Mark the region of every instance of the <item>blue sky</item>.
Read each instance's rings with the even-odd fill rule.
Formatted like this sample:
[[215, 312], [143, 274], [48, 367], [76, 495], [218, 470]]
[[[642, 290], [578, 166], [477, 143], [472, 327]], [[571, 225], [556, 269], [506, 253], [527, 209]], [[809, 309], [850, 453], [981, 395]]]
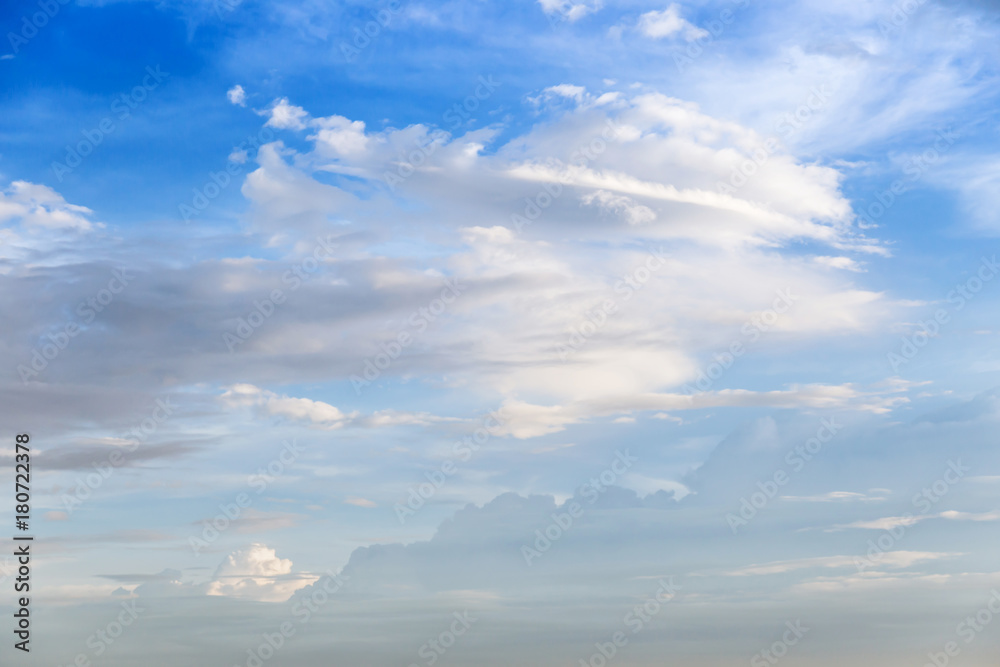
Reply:
[[[0, 647], [12, 664], [279, 665], [644, 665], [923, 664], [947, 649], [966, 666], [993, 664], [997, 545], [998, 300], [997, 4], [989, 2], [604, 2], [592, 0], [422, 2], [69, 1], [7, 3], [0, 12], [0, 269], [3, 423], [32, 437], [36, 588], [31, 655]], [[99, 638], [123, 612], [132, 621], [113, 642]]]

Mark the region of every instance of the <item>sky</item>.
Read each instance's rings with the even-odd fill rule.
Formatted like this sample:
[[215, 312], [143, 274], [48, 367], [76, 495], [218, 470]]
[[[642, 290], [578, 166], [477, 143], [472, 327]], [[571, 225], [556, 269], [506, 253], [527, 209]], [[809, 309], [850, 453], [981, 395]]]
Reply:
[[1000, 264], [999, 3], [982, 0], [614, 1], [16, 0], [0, 7], [0, 314], [3, 520], [15, 537], [15, 434], [30, 436], [30, 653], [14, 647], [16, 558], [0, 556], [1, 662], [6, 665], [386, 666], [687, 667], [995, 665], [1000, 623], [1000, 449]]

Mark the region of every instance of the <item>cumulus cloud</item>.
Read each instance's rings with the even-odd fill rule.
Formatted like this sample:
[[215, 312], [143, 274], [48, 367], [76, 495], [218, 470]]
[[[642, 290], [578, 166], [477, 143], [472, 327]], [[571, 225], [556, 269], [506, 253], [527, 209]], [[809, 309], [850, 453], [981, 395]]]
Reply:
[[267, 126], [283, 129], [300, 130], [305, 128], [306, 124], [305, 120], [308, 119], [308, 114], [303, 108], [290, 104], [288, 98], [281, 98], [274, 101], [269, 110], [265, 113], [268, 115]]
[[[833, 168], [801, 163], [779, 149], [738, 189], [720, 192], [718, 185], [765, 143], [753, 130], [706, 115], [693, 104], [649, 92], [619, 99], [613, 106], [597, 106], [584, 88], [567, 84], [546, 89], [574, 105], [557, 119], [483, 153], [496, 132], [485, 130], [454, 136], [421, 125], [371, 132], [360, 122], [337, 116], [309, 121], [315, 150], [300, 155], [277, 144], [265, 146], [243, 188], [257, 228], [278, 238], [318, 233], [332, 219], [373, 224], [372, 214], [399, 216], [415, 239], [446, 228], [467, 246], [431, 270], [476, 286], [440, 317], [450, 325], [433, 325], [392, 367], [390, 374], [413, 372], [432, 359], [466, 365], [464, 381], [495, 387], [505, 395], [531, 385], [554, 397], [657, 391], [687, 382], [698, 370], [693, 348], [710, 343], [702, 333], [727, 320], [737, 327], [753, 315], [744, 304], [763, 298], [762, 284], [778, 289], [791, 284], [806, 295], [775, 328], [799, 336], [870, 327], [888, 315], [877, 292], [860, 289], [829, 272], [826, 259], [808, 265], [784, 250], [799, 240], [824, 244], [842, 253], [887, 254], [883, 246], [854, 226], [851, 205], [839, 191], [841, 175]], [[372, 257], [359, 245], [348, 250], [362, 272], [352, 289], [367, 285], [372, 303], [420, 303], [419, 297], [406, 298], [412, 284], [427, 284], [428, 271], [399, 260]], [[689, 243], [698, 246], [661, 264], [642, 293], [621, 296], [621, 278], [648, 261], [627, 245]], [[567, 361], [553, 354], [600, 302], [601, 293], [615, 301], [619, 311]], [[308, 331], [300, 326], [255, 339], [256, 346], [288, 342]], [[383, 341], [406, 329], [406, 311], [386, 314], [396, 328], [379, 335]], [[590, 252], [589, 241], [611, 234], [615, 241], [602, 257]], [[324, 172], [350, 174], [352, 179], [336, 186], [317, 179]], [[431, 146], [419, 158], [399, 160], [416, 146]], [[339, 355], [320, 340], [312, 337], [308, 347]], [[834, 266], [853, 269], [853, 258], [841, 253]], [[662, 332], [635, 347], [639, 331]], [[461, 347], [470, 352], [440, 357], [436, 351]], [[368, 325], [365, 320], [353, 319], [346, 332]], [[633, 295], [645, 308], [625, 307]], [[490, 220], [490, 224], [468, 226], [469, 220]]]
[[245, 106], [246, 96], [245, 90], [240, 84], [235, 85], [227, 91], [227, 97], [230, 103], [239, 106]]
[[15, 180], [5, 189], [0, 191], [0, 224], [9, 224], [20, 223], [23, 229], [28, 231], [49, 230], [61, 230], [81, 232], [90, 231], [102, 225], [90, 221], [93, 211], [86, 207], [68, 203], [61, 195], [50, 187], [21, 180]]
[[155, 575], [144, 575], [129, 577], [116, 576], [116, 580], [133, 580], [143, 582], [131, 592], [141, 598], [201, 598], [208, 596], [265, 602], [285, 602], [297, 591], [316, 581], [320, 577], [311, 574], [294, 572], [291, 560], [278, 557], [275, 550], [261, 543], [253, 543], [246, 547], [238, 549], [226, 555], [208, 580], [198, 581], [175, 569], [167, 569]]
[[361, 121], [352, 121], [342, 116], [335, 115], [316, 119], [312, 122], [312, 126], [317, 128], [316, 134], [308, 138], [317, 141], [317, 145], [327, 148], [334, 154], [348, 156], [363, 153], [366, 148], [368, 141], [365, 131], [365, 123]]
[[[439, 377], [496, 406], [509, 399], [523, 412], [510, 426], [512, 437], [542, 437], [581, 422], [588, 409], [600, 417], [730, 406], [842, 407], [879, 413], [905, 402], [905, 394], [847, 386], [773, 387], [744, 392], [727, 377], [700, 399], [680, 393], [724, 349], [787, 287], [797, 296], [796, 303], [760, 336], [763, 348], [871, 329], [894, 315], [882, 294], [852, 281], [864, 274], [838, 272], [798, 254], [801, 242], [837, 248], [836, 258], [878, 254], [882, 246], [853, 225], [850, 203], [840, 191], [840, 172], [777, 151], [739, 191], [720, 194], [716, 185], [759, 147], [762, 138], [746, 127], [708, 115], [691, 103], [650, 92], [624, 96], [613, 105], [591, 105], [585, 91], [565, 89], [571, 108], [558, 110], [552, 120], [480, 151], [499, 136], [494, 128], [453, 135], [422, 125], [376, 131], [340, 115], [317, 119], [287, 109], [272, 116], [306, 131], [312, 150], [300, 151], [276, 142], [261, 146], [240, 191], [250, 203], [246, 222], [281, 256], [210, 260], [182, 272], [170, 266], [145, 275], [106, 311], [111, 339], [127, 341], [138, 368], [157, 363], [140, 349], [146, 346], [177, 358], [171, 369], [178, 381], [207, 381], [227, 388], [224, 401], [253, 410], [256, 415], [324, 429], [445, 424], [445, 416], [376, 406], [365, 412], [310, 396], [284, 396], [261, 387], [309, 380], [344, 381], [364, 371], [364, 361], [404, 334], [411, 340], [382, 378]], [[219, 339], [277, 286], [285, 289], [289, 301], [229, 358], [213, 354]], [[103, 373], [101, 355], [79, 355], [52, 367], [80, 377]], [[457, 281], [457, 298], [446, 306], [439, 299], [446, 280]], [[422, 161], [399, 162], [417, 146], [434, 147]], [[301, 275], [297, 292], [288, 291], [290, 271], [296, 264]], [[443, 243], [455, 249], [447, 253], [409, 252]], [[83, 288], [65, 297], [70, 304], [93, 295]], [[316, 255], [315, 271], [303, 272], [301, 262]], [[407, 252], [384, 252], [390, 238]], [[163, 312], [141, 307], [155, 297]], [[33, 320], [59, 321], [56, 311]], [[349, 173], [352, 178], [330, 180], [330, 173]]]
[[641, 15], [636, 26], [637, 30], [649, 38], [660, 39], [677, 35], [681, 36], [689, 42], [709, 34], [706, 30], [697, 27], [680, 16], [680, 5], [673, 3], [663, 10], [659, 11], [654, 10]]
[[292, 573], [292, 560], [278, 558], [274, 549], [259, 543], [255, 543], [244, 549], [237, 550], [226, 557], [216, 570], [206, 589], [206, 595], [231, 597], [268, 602], [279, 602], [287, 600], [294, 592], [317, 580], [318, 576]]
[[[565, 84], [546, 89], [546, 93], [574, 100], [579, 109], [567, 113], [561, 124], [538, 130], [498, 148], [494, 156], [479, 156], [466, 149], [490, 134], [463, 137], [435, 136], [435, 156], [404, 163], [398, 185], [406, 196], [433, 196], [449, 182], [462, 181], [475, 192], [489, 185], [500, 194], [516, 189], [519, 181], [570, 187], [588, 200], [619, 208], [628, 205], [633, 220], [648, 221], [661, 210], [689, 218], [655, 230], [656, 235], [694, 236], [701, 242], [722, 243], [737, 242], [778, 243], [795, 238], [811, 238], [835, 247], [867, 252], [883, 252], [878, 244], [851, 227], [852, 208], [837, 190], [841, 176], [832, 168], [798, 164], [792, 156], [780, 153], [771, 156], [743, 186], [719, 193], [718, 183], [728, 181], [731, 172], [765, 144], [764, 137], [733, 123], [716, 120], [700, 112], [695, 105], [657, 94], [636, 95], [611, 114], [585, 103], [589, 95], [582, 87]], [[321, 167], [362, 175], [378, 190], [401, 147], [425, 144], [430, 132], [423, 126], [367, 134], [363, 123], [338, 116], [309, 121], [318, 131], [309, 137], [316, 143], [316, 157], [337, 156], [340, 162]], [[274, 107], [271, 122], [303, 130], [308, 113], [283, 101]], [[571, 211], [562, 206], [545, 212], [551, 223], [562, 223]], [[711, 236], [698, 224], [702, 212], [717, 216]], [[452, 192], [448, 202], [456, 213], [465, 210], [465, 198]]]
[[[856, 236], [834, 170], [800, 164], [790, 156], [775, 155], [767, 166], [788, 168], [775, 181], [771, 212], [731, 206], [723, 217], [719, 207], [648, 196], [632, 186], [638, 181], [660, 188], [711, 193], [722, 170], [754, 145], [754, 132], [717, 120], [678, 100], [639, 95], [618, 108], [573, 109], [486, 154], [468, 152], [469, 143], [490, 141], [485, 135], [437, 137], [437, 150], [389, 195], [380, 177], [407, 143], [432, 136], [428, 127], [374, 132], [345, 119], [334, 127], [365, 136], [364, 150], [336, 154], [315, 135], [316, 152], [302, 154], [276, 143], [263, 147], [242, 189], [252, 205], [248, 219], [255, 228], [293, 248], [281, 262], [254, 258], [203, 263], [191, 274], [167, 269], [148, 276], [148, 291], [121, 296], [131, 316], [116, 318], [110, 336], [132, 341], [137, 367], [155, 363], [141, 353], [144, 345], [175, 357], [170, 373], [181, 380], [222, 378], [225, 406], [249, 409], [260, 418], [320, 429], [446, 426], [446, 418], [419, 411], [357, 408], [305, 393], [293, 397], [265, 389], [271, 383], [345, 379], [362, 370], [362, 361], [404, 331], [415, 339], [385, 374], [386, 378], [447, 376], [446, 382], [496, 406], [508, 400], [514, 414], [505, 434], [516, 440], [542, 438], [594, 419], [728, 407], [843, 409], [882, 413], [905, 401], [904, 395], [843, 384], [739, 391], [718, 387], [697, 398], [678, 391], [695, 377], [716, 349], [725, 349], [744, 323], [773, 300], [773, 289], [794, 285], [803, 298], [768, 334], [806, 342], [831, 332], [860, 331], [878, 321], [880, 296], [834, 276], [789, 250], [800, 239], [848, 246]], [[247, 353], [220, 360], [208, 340], [190, 337], [208, 322], [214, 338], [282, 281], [282, 275], [316, 248], [315, 238], [334, 229], [339, 248], [245, 345]], [[378, 247], [387, 232], [382, 220], [404, 221], [410, 238], [445, 240], [457, 247], [448, 257], [388, 257]], [[608, 298], [616, 301], [617, 311], [565, 361], [557, 352]], [[453, 305], [434, 317], [420, 315], [439, 296], [445, 275], [467, 286]], [[321, 170], [335, 161], [363, 175], [348, 185], [320, 182]], [[540, 191], [553, 198], [530, 225], [518, 229], [511, 214], [526, 217], [524, 198], [537, 199]], [[612, 119], [620, 130], [593, 159], [573, 155], [605, 130]], [[648, 263], [658, 267], [640, 290], [624, 289], [622, 279]], [[102, 363], [99, 355], [82, 355], [63, 368], [90, 375]], [[657, 217], [637, 226], [615, 216], [629, 208], [652, 211]], [[781, 198], [786, 177], [811, 204]], [[796, 223], [787, 229], [766, 222], [775, 208]], [[156, 294], [169, 318], [138, 307]], [[654, 261], [639, 244], [662, 245], [665, 262]], [[777, 174], [764, 170], [746, 189], [763, 187]], [[594, 253], [594, 238], [613, 239]], [[731, 200], [757, 199], [741, 190]]]

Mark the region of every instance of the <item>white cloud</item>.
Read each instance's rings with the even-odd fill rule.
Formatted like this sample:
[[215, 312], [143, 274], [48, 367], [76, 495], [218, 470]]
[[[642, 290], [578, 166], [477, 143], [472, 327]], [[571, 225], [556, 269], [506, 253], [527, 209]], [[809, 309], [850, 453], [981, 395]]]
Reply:
[[320, 577], [314, 575], [292, 574], [292, 560], [278, 558], [274, 549], [259, 543], [255, 543], [246, 548], [238, 550], [226, 557], [216, 570], [206, 589], [207, 595], [233, 597], [266, 602], [281, 602], [289, 599], [294, 592], [308, 585]]
[[538, 0], [538, 2], [544, 12], [551, 17], [558, 17], [570, 22], [574, 22], [589, 14], [599, 11], [603, 5], [602, 0], [590, 0], [582, 2], [576, 2], [569, 0]]
[[[670, 61], [702, 25], [718, 8], [664, 1], [628, 11], [622, 31], [639, 44], [608, 43], [595, 79], [612, 75], [626, 92], [605, 93], [562, 82], [592, 81], [598, 20], [547, 30], [541, 9], [514, 44], [537, 59], [541, 107], [520, 113], [507, 94], [480, 104], [476, 132], [434, 132], [432, 125], [391, 126], [399, 118], [315, 116], [283, 99], [260, 122], [299, 131], [293, 149], [276, 142], [261, 148], [242, 188], [250, 207], [229, 211], [217, 200], [212, 217], [233, 225], [191, 228], [197, 246], [149, 227], [122, 227], [125, 238], [66, 244], [74, 265], [53, 271], [41, 252], [22, 277], [6, 277], [5, 354], [21, 362], [104, 284], [122, 256], [139, 267], [137, 280], [42, 375], [45, 386], [11, 387], [4, 405], [20, 421], [46, 424], [42, 458], [79, 468], [69, 472], [39, 461], [51, 488], [72, 490], [80, 468], [127, 443], [117, 428], [141, 422], [151, 391], [175, 387], [185, 406], [96, 496], [135, 516], [164, 499], [238, 495], [280, 431], [383, 428], [377, 432], [321, 432], [294, 481], [257, 500], [312, 512], [320, 531], [284, 530], [285, 555], [258, 544], [230, 555], [214, 577], [167, 540], [140, 553], [82, 534], [52, 539], [57, 575], [61, 550], [74, 573], [126, 572], [168, 558], [186, 559], [147, 588], [234, 597], [167, 606], [142, 621], [149, 655], [173, 655], [178, 618], [206, 628], [233, 609], [243, 627], [276, 628], [288, 607], [243, 602], [280, 599], [304, 580], [286, 557], [318, 551], [324, 567], [342, 564], [357, 542], [377, 543], [350, 558], [362, 581], [359, 607], [337, 601], [314, 618], [313, 637], [334, 637], [351, 618], [351, 636], [337, 646], [347, 664], [377, 664], [369, 638], [387, 636], [384, 624], [403, 617], [379, 653], [387, 664], [441, 631], [428, 607], [468, 599], [490, 607], [490, 643], [514, 647], [495, 663], [557, 663], [647, 591], [631, 583], [709, 563], [744, 577], [686, 585], [676, 615], [717, 635], [716, 656], [695, 655], [656, 632], [628, 660], [675, 652], [678, 662], [741, 654], [740, 638], [766, 637], [784, 622], [788, 587], [808, 576], [804, 591], [860, 590], [856, 597], [801, 596], [801, 617], [857, 634], [895, 614], [906, 622], [879, 625], [883, 650], [947, 628], [919, 585], [950, 580], [942, 608], [971, 608], [957, 568], [975, 569], [977, 595], [997, 582], [981, 552], [984, 523], [998, 520], [985, 485], [965, 487], [915, 531], [912, 547], [970, 552], [960, 563], [919, 552], [890, 553], [861, 575], [847, 554], [863, 557], [870, 534], [844, 530], [797, 540], [794, 529], [815, 524], [894, 529], [901, 517], [880, 517], [876, 485], [888, 484], [905, 505], [915, 483], [934, 479], [941, 462], [960, 454], [985, 476], [997, 471], [994, 404], [985, 423], [973, 423], [966, 408], [924, 420], [900, 407], [913, 387], [871, 386], [882, 367], [855, 363], [862, 348], [884, 357], [899, 309], [944, 296], [904, 302], [880, 290], [921, 290], [886, 259], [888, 246], [864, 234], [898, 234], [898, 226], [860, 228], [849, 197], [860, 181], [886, 184], [873, 162], [916, 130], [954, 118], [982, 118], [994, 106], [969, 105], [974, 87], [992, 91], [988, 41], [947, 16], [954, 3], [924, 3], [897, 40], [881, 39], [873, 21], [895, 1], [806, 2], [754, 8], [682, 73]], [[470, 430], [468, 422], [424, 412], [439, 403], [464, 412], [503, 404], [510, 418], [505, 442], [492, 441], [456, 472], [414, 523], [399, 529], [390, 508]], [[728, 533], [724, 518], [831, 414], [849, 426], [781, 491], [796, 494], [762, 512], [735, 548], [712, 549], [703, 537]], [[622, 481], [640, 497], [613, 486], [533, 568], [526, 568], [516, 546], [531, 543], [578, 484], [595, 475], [617, 445], [632, 446], [642, 463]], [[236, 354], [225, 354], [219, 336], [311, 255], [317, 236], [334, 236], [336, 249]], [[924, 182], [957, 188], [986, 231], [996, 216], [996, 165], [984, 144], [982, 160], [940, 162]], [[798, 300], [708, 392], [687, 397], [682, 390], [772, 302], [776, 290], [792, 289]], [[285, 4], [278, 11], [328, 58], [339, 60], [336, 35], [352, 28], [337, 11]], [[821, 82], [829, 82], [830, 100], [759, 165], [754, 157], [779, 114], [792, 114]], [[487, 3], [446, 3], [437, 14], [418, 7], [392, 17], [392, 33], [414, 20], [467, 34]], [[34, 223], [3, 209], [18, 231], [84, 230], [99, 215], [49, 202]], [[403, 330], [413, 339], [362, 398], [353, 396], [347, 378]], [[254, 505], [222, 540], [291, 525], [297, 516]], [[962, 335], [924, 361], [960, 369], [982, 341]], [[464, 285], [462, 295], [433, 318], [409, 319], [437, 299], [445, 276]], [[494, 497], [488, 508], [465, 508], [441, 524], [435, 542], [403, 545], [430, 533], [444, 507]], [[598, 4], [542, 0], [547, 15], [574, 21]], [[621, 286], [645, 261], [648, 246], [665, 258], [635, 292]], [[455, 40], [436, 40], [416, 65], [440, 64]], [[554, 597], [539, 596], [555, 575], [587, 573]], [[322, 661], [321, 644], [304, 640], [284, 658]], [[473, 90], [434, 85], [442, 110]], [[925, 263], [926, 283], [953, 285], [947, 267]], [[391, 58], [398, 42], [385, 33], [366, 55]], [[171, 520], [173, 538], [193, 530], [186, 517], [146, 511]], [[722, 193], [734, 172], [758, 164], [743, 185]], [[202, 642], [195, 632], [190, 649], [230, 651], [223, 640]], [[162, 450], [175, 452], [169, 466], [142, 463]], [[555, 351], [569, 340], [580, 341], [577, 352], [564, 360]], [[508, 24], [490, 25], [494, 46], [510, 34]], [[647, 66], [652, 52], [666, 57], [667, 69]], [[937, 408], [954, 402], [940, 391], [928, 401]], [[820, 640], [814, 659], [836, 660]], [[977, 21], [979, 35], [996, 32], [991, 21]], [[515, 642], [534, 631], [546, 645]], [[94, 586], [84, 594], [92, 600], [112, 589]], [[390, 188], [383, 174], [408, 173]], [[932, 568], [937, 580], [903, 569]], [[865, 597], [864, 587], [897, 589]], [[107, 553], [126, 559], [104, 567]], [[610, 300], [614, 313], [595, 315]]]
[[245, 106], [246, 94], [242, 86], [237, 84], [227, 91], [227, 97], [230, 103], [240, 106]]
[[269, 118], [265, 125], [281, 129], [285, 129], [300, 130], [306, 127], [305, 119], [307, 119], [308, 115], [303, 108], [289, 104], [288, 98], [280, 98], [275, 101], [267, 112]]
[[228, 406], [253, 407], [266, 416], [279, 416], [294, 420], [300, 420], [331, 428], [338, 428], [344, 425], [350, 416], [345, 414], [335, 407], [326, 403], [305, 398], [296, 398], [278, 395], [272, 392], [247, 384], [236, 384], [226, 389], [221, 398]]
[[636, 27], [641, 33], [650, 38], [657, 39], [679, 35], [683, 36], [688, 42], [710, 34], [705, 30], [697, 27], [680, 16], [680, 6], [674, 3], [660, 11], [651, 11], [641, 15]]
[[[284, 327], [276, 320], [251, 341], [259, 351], [329, 355], [351, 365], [375, 352], [371, 339], [388, 340], [407, 329], [406, 319], [423, 299], [412, 292], [450, 275], [474, 288], [448, 308], [388, 373], [438, 373], [444, 359], [452, 382], [497, 391], [502, 401], [528, 389], [542, 393], [515, 428], [523, 438], [554, 432], [579, 419], [579, 401], [620, 395], [624, 405], [639, 396], [648, 410], [689, 409], [689, 404], [666, 396], [699, 373], [699, 360], [729, 346], [742, 325], [773, 301], [775, 291], [793, 285], [799, 298], [767, 335], [801, 339], [875, 328], [895, 310], [879, 293], [859, 288], [824, 261], [808, 261], [784, 249], [802, 241], [838, 249], [836, 266], [847, 268], [852, 253], [885, 254], [884, 247], [854, 226], [851, 205], [839, 190], [842, 174], [830, 167], [802, 163], [777, 150], [739, 191], [720, 195], [716, 186], [763, 144], [763, 138], [748, 128], [707, 115], [690, 103], [650, 92], [618, 100], [613, 107], [590, 104], [586, 90], [563, 83], [545, 93], [577, 101], [577, 107], [515, 139], [482, 151], [498, 134], [494, 128], [453, 137], [421, 125], [369, 133], [362, 123], [338, 116], [310, 121], [315, 149], [302, 155], [275, 142], [258, 151], [259, 168], [248, 176], [242, 191], [252, 201], [251, 218], [258, 229], [279, 239], [315, 237], [335, 219], [349, 225], [363, 218], [368, 232], [386, 233], [385, 219], [404, 226], [408, 238], [460, 243], [460, 250], [417, 267], [405, 259], [374, 256], [360, 244], [337, 251], [360, 272], [351, 279], [352, 294], [370, 303], [404, 304], [334, 323], [342, 338], [332, 346], [320, 322]], [[749, 405], [842, 406], [876, 412], [889, 410], [906, 398], [844, 386], [781, 392], [711, 393], [699, 400], [704, 405]], [[617, 299], [617, 311], [566, 361], [554, 352], [603, 300]], [[615, 285], [649, 258], [635, 247], [662, 244], [665, 261], [639, 293], [623, 296]], [[352, 184], [338, 187], [318, 181], [313, 174], [329, 171], [353, 175]], [[434, 146], [433, 152], [415, 164], [400, 161], [416, 145]], [[532, 226], [519, 229], [511, 215], [538, 215]], [[382, 177], [400, 167], [405, 175], [389, 189]], [[593, 158], [581, 158], [580, 146], [600, 147]], [[669, 249], [678, 243], [690, 243], [681, 254]], [[534, 214], [525, 201], [544, 201]], [[343, 299], [343, 292], [328, 292], [330, 299]], [[460, 356], [439, 352], [462, 348]]]
[[846, 270], [856, 272], [865, 272], [862, 264], [852, 258], [843, 256], [818, 256], [813, 258], [816, 263], [830, 268]]
[[583, 203], [589, 205], [597, 205], [603, 210], [620, 216], [630, 225], [639, 225], [651, 222], [657, 218], [654, 211], [648, 207], [640, 204], [629, 197], [622, 195], [615, 195], [602, 189], [585, 195], [582, 199]]
[[543, 90], [543, 95], [538, 98], [530, 98], [536, 101], [544, 97], [560, 97], [572, 99], [579, 103], [584, 101], [586, 94], [586, 89], [581, 86], [569, 84], [560, 84], [548, 87]]
[[540, 106], [545, 102], [571, 100], [575, 103], [577, 109], [582, 110], [598, 107], [620, 108], [625, 105], [623, 94], [618, 91], [606, 92], [596, 96], [588, 91], [585, 87], [572, 84], [564, 83], [544, 88], [538, 95], [526, 97], [527, 101], [533, 105]]
[[501, 435], [510, 435], [519, 439], [527, 439], [561, 431], [568, 424], [579, 421], [579, 417], [571, 414], [569, 410], [560, 406], [545, 406], [533, 405], [517, 400], [508, 400], [503, 405], [504, 423], [495, 431]]
[[365, 134], [365, 123], [361, 121], [352, 121], [342, 116], [335, 115], [316, 119], [310, 124], [318, 129], [315, 135], [310, 135], [309, 139], [316, 140], [318, 145], [329, 148], [334, 154], [348, 156], [364, 153], [367, 147], [368, 139]]
[[427, 426], [438, 423], [463, 421], [457, 418], [442, 417], [423, 412], [415, 413], [388, 409], [375, 412], [369, 415], [362, 415], [356, 411], [345, 413], [336, 407], [327, 403], [306, 398], [288, 397], [244, 383], [228, 386], [220, 397], [225, 405], [234, 408], [251, 408], [264, 417], [281, 417], [294, 421], [306, 422], [325, 429], [337, 429], [348, 425], [365, 428], [377, 428], [399, 426]]
[[68, 230], [80, 232], [90, 231], [103, 225], [93, 223], [87, 218], [93, 214], [92, 210], [86, 207], [67, 203], [63, 197], [50, 187], [21, 180], [12, 182], [8, 188], [0, 191], [0, 224], [10, 224], [19, 221], [26, 230]]
[[[907, 398], [896, 395], [896, 389], [863, 391], [850, 384], [840, 385], [812, 385], [796, 386], [783, 390], [760, 392], [741, 390], [708, 391], [695, 394], [623, 392], [601, 384], [602, 378], [593, 380], [596, 390], [588, 391], [589, 397], [559, 405], [533, 405], [520, 400], [509, 399], [502, 405], [507, 418], [500, 432], [518, 438], [531, 438], [562, 431], [569, 424], [582, 423], [597, 417], [621, 415], [639, 411], [677, 411], [696, 410], [715, 407], [749, 407], [808, 408], [828, 410], [853, 410], [878, 414], [888, 413], [896, 405], [908, 402]], [[580, 395], [580, 387], [574, 387], [564, 393]], [[591, 373], [600, 371], [591, 367]]]

